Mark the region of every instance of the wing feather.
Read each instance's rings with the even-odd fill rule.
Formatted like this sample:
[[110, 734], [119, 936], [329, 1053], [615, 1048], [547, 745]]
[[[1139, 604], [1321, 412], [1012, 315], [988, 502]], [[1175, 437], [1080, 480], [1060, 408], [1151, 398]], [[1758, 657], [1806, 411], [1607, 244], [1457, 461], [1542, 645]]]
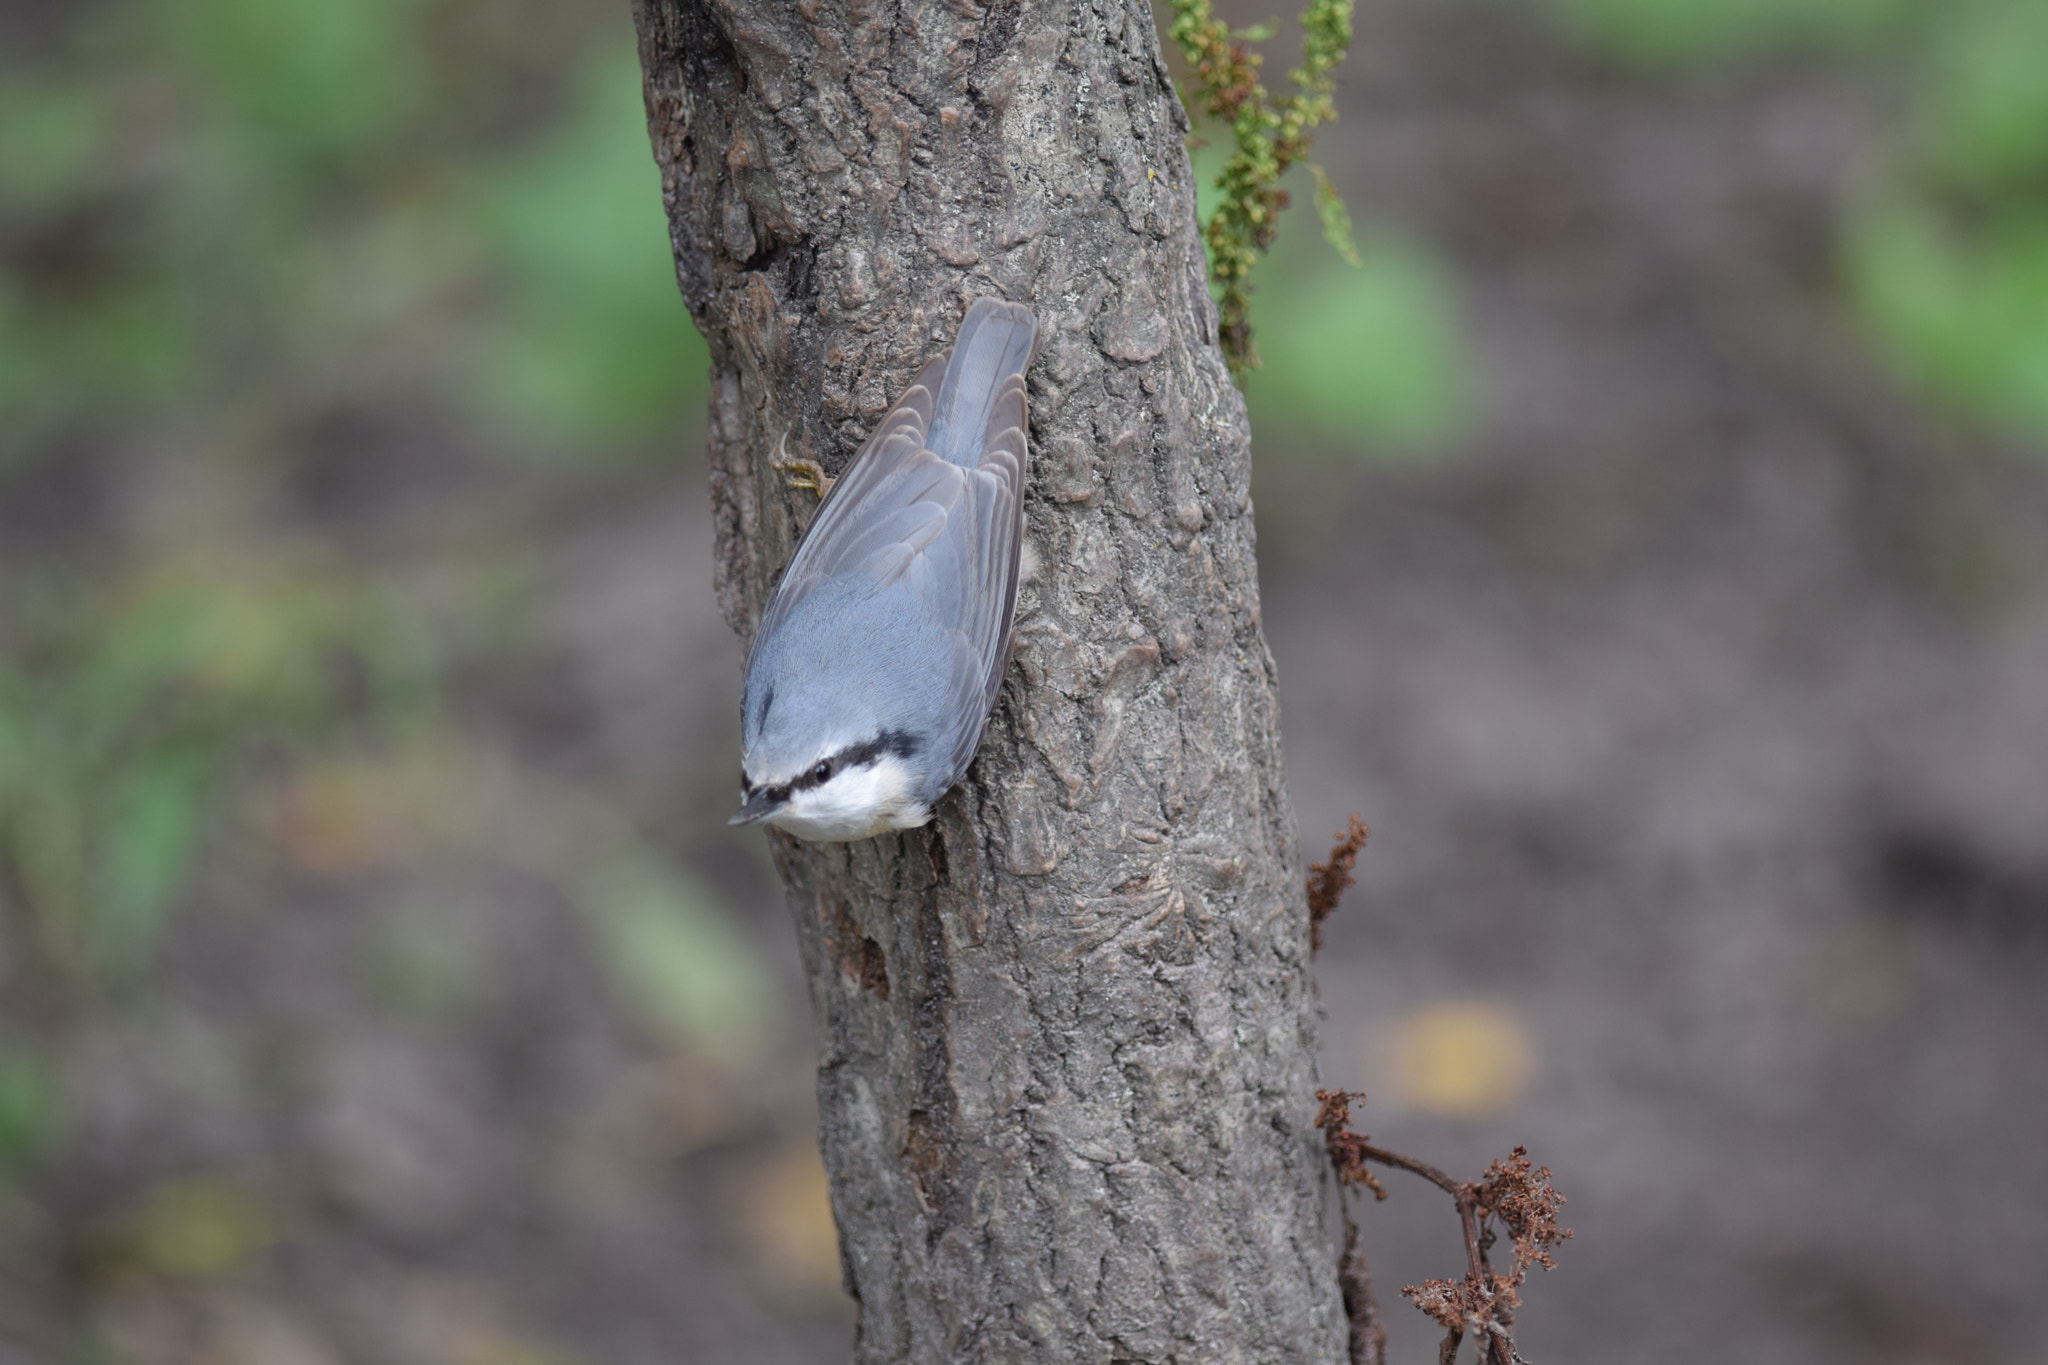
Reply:
[[1020, 372], [1005, 378], [991, 406], [978, 463], [968, 482], [971, 529], [959, 560], [960, 589], [964, 606], [955, 651], [953, 714], [974, 719], [953, 738], [951, 767], [955, 781], [971, 762], [987, 718], [999, 694], [1009, 661], [1024, 524], [1023, 483], [1027, 462], [1025, 382]]
[[[1037, 328], [1028, 308], [986, 299], [975, 302], [961, 328], [961, 345], [925, 364], [903, 396], [881, 420], [829, 494], [800, 545], [762, 620], [756, 648], [822, 583], [856, 572], [867, 575], [876, 592], [901, 603], [897, 620], [928, 619], [940, 631], [939, 650], [919, 665], [941, 676], [925, 680], [940, 692], [940, 717], [951, 725], [931, 737], [943, 759], [925, 799], [934, 800], [968, 768], [1008, 668], [1024, 522], [1023, 492], [1028, 462], [1025, 368]], [[949, 422], [970, 411], [982, 422], [977, 445], [948, 436], [953, 463], [930, 450], [935, 405], [940, 394], [958, 394]]]
[[857, 526], [862, 518], [853, 511], [869, 502], [878, 485], [923, 451], [933, 415], [934, 400], [950, 358], [950, 351], [933, 358], [922, 367], [905, 393], [882, 418], [832, 487], [800, 543], [763, 616], [756, 639], [776, 628], [842, 561], [839, 544], [847, 526]]

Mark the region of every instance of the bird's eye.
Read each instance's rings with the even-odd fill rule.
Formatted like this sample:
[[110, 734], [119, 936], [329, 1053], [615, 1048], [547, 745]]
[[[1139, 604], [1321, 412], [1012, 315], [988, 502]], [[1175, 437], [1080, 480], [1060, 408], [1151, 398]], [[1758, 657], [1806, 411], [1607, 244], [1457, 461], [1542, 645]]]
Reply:
[[831, 776], [832, 768], [829, 761], [821, 761], [811, 770], [810, 777], [817, 782], [823, 782]]

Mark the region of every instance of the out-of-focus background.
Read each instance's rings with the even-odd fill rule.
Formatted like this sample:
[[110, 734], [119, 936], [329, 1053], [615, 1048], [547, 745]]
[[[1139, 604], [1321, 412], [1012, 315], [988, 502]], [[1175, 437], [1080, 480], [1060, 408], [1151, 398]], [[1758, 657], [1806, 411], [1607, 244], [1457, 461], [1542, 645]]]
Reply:
[[[758, 834], [729, 831], [739, 650], [714, 610], [699, 438], [705, 356], [674, 293], [624, 5], [614, 0], [5, 0], [0, 3], [0, 1365], [607, 1365], [840, 1360], [850, 1333], [813, 1137], [808, 1021], [792, 939]], [[1380, 1140], [1469, 1173], [1519, 1140], [1555, 1169], [1577, 1237], [1528, 1292], [1523, 1349], [1539, 1361], [2037, 1362], [2048, 1196], [2048, 196], [2048, 7], [2039, 0], [1361, 0], [1338, 126], [1317, 149], [1359, 221], [1361, 269], [1325, 249], [1304, 206], [1257, 283], [1262, 372], [1251, 378], [1266, 619], [1282, 673], [1292, 785], [1311, 852], [1356, 809], [1375, 832], [1319, 964], [1328, 1082], [1371, 1092], [1360, 1122]], [[1366, 1225], [1383, 1292], [1459, 1265], [1453, 1221], [1430, 1190], [1399, 1185]], [[1391, 1301], [1397, 1359], [1429, 1359], [1427, 1323]]]

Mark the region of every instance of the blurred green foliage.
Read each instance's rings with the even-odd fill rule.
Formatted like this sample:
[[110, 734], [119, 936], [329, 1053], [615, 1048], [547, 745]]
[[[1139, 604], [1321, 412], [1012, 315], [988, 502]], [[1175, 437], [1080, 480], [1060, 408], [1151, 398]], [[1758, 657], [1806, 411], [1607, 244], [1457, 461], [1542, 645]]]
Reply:
[[[623, 442], [670, 424], [681, 400], [700, 404], [709, 358], [676, 293], [665, 217], [647, 144], [636, 56], [624, 47], [595, 50], [582, 67], [567, 117], [533, 145], [497, 167], [484, 181], [481, 198], [487, 240], [509, 283], [509, 305], [486, 341], [476, 391], [484, 411], [512, 419], [560, 446], [573, 447], [584, 441]], [[692, 387], [679, 389], [678, 376], [687, 376]]]
[[[118, 980], [140, 967], [187, 878], [231, 774], [256, 756], [308, 752], [338, 735], [388, 734], [431, 712], [435, 668], [418, 611], [375, 564], [338, 556], [302, 565], [260, 523], [261, 489], [287, 476], [315, 427], [337, 410], [422, 403], [483, 421], [480, 445], [589, 459], [690, 449], [707, 356], [677, 297], [628, 24], [533, 8], [511, 16], [477, 0], [361, 0], [303, 7], [263, 0], [112, 0], [78, 9], [50, 49], [0, 59], [0, 474], [71, 458], [81, 442], [147, 443], [170, 516], [212, 487], [244, 491], [159, 539], [225, 538], [233, 567], [167, 563], [149, 546], [12, 581], [0, 598], [0, 901], [21, 909], [41, 953], [70, 980]], [[160, 509], [153, 501], [130, 520], [146, 531]]]
[[[1249, 278], [1260, 257], [1272, 247], [1290, 194], [1281, 187], [1282, 177], [1312, 149], [1316, 127], [1337, 121], [1334, 70], [1346, 59], [1352, 40], [1352, 0], [1310, 0], [1300, 15], [1303, 60], [1288, 76], [1294, 91], [1275, 97], [1258, 80], [1263, 57], [1255, 48], [1278, 35], [1275, 23], [1234, 29], [1216, 17], [1211, 0], [1172, 0], [1171, 39], [1179, 46], [1187, 64], [1193, 96], [1187, 103], [1230, 132], [1231, 150], [1209, 183], [1213, 207], [1204, 212], [1203, 236], [1219, 311], [1219, 341], [1228, 363], [1241, 376], [1262, 363], [1251, 333]], [[1315, 183], [1315, 202], [1328, 242], [1344, 260], [1357, 264], [1349, 211], [1321, 167], [1308, 165]]]
[[1265, 315], [1281, 323], [1261, 332], [1265, 367], [1246, 376], [1246, 392], [1258, 431], [1308, 432], [1341, 450], [1387, 458], [1412, 458], [1441, 452], [1467, 430], [1471, 383], [1452, 270], [1420, 240], [1381, 229], [1362, 235], [1355, 267], [1303, 260], [1301, 247], [1280, 247], [1266, 285]]
[[10, 72], [10, 79], [0, 87], [0, 189], [16, 213], [44, 213], [60, 205], [95, 171], [106, 138], [104, 101], [95, 90], [34, 72]]
[[1790, 51], [1853, 51], [1877, 47], [1897, 34], [1912, 15], [1912, 0], [1549, 0], [1567, 32], [1582, 45], [1610, 59], [1645, 68], [1686, 68], [1756, 54]]
[[[631, 449], [686, 449], [688, 420], [702, 400], [706, 354], [676, 295], [655, 169], [646, 142], [629, 31], [622, 22], [587, 39], [576, 75], [552, 91], [481, 89], [448, 71], [476, 54], [447, 50], [444, 33], [465, 7], [452, 0], [363, 0], [307, 8], [260, 0], [130, 0], [82, 11], [76, 30], [53, 58], [17, 71], [0, 58], [0, 415], [16, 462], [75, 428], [258, 409], [275, 433], [369, 391], [470, 392], [497, 433], [526, 449], [560, 448], [584, 459]], [[555, 116], [535, 119], [521, 108], [541, 96]]]
[[[519, 628], [544, 588], [524, 503], [622, 474], [621, 463], [692, 459], [709, 358], [678, 296], [625, 8], [554, 0], [96, 0], [64, 13], [50, 42], [0, 52], [0, 515], [34, 534], [0, 538], [0, 1192], [62, 1146], [69, 1057], [106, 1017], [162, 1006], [161, 947], [181, 908], [223, 913], [285, 878], [398, 877], [390, 914], [368, 918], [355, 968], [370, 1004], [416, 1025], [463, 1027], [491, 1000], [492, 969], [415, 888], [441, 859], [475, 872], [508, 866], [565, 888], [582, 911], [590, 952], [625, 1008], [668, 1043], [743, 1062], [770, 1036], [781, 993], [718, 893], [621, 831], [626, 820], [463, 727], [447, 697], [468, 675], [516, 673], [537, 634]], [[121, 1266], [160, 1278], [235, 1273], [270, 1242], [271, 1211], [233, 1182], [203, 1178], [159, 1186], [104, 1235]], [[436, 461], [441, 447], [514, 455], [477, 526], [360, 545], [352, 510], [320, 499], [360, 485], [339, 463]]]
[[1844, 273], [1855, 308], [1880, 347], [1910, 384], [1934, 401], [2048, 450], [2048, 7], [2037, 0], [1967, 0], [1931, 19], [1917, 54], [1911, 126], [1882, 178], [1857, 203], [1844, 230]]
[[581, 879], [577, 899], [594, 924], [603, 963], [647, 1026], [723, 1062], [742, 1063], [760, 1055], [769, 1039], [777, 993], [752, 944], [740, 933], [711, 889], [638, 849], [613, 847], [593, 863]]
[[217, 788], [231, 765], [258, 745], [302, 750], [354, 720], [385, 726], [420, 717], [431, 704], [427, 651], [402, 612], [348, 581], [308, 572], [286, 577], [264, 572], [172, 571], [112, 590], [59, 592], [16, 606], [17, 625], [0, 662], [0, 872], [33, 928], [34, 947], [62, 978], [84, 985], [116, 984], [143, 966], [198, 850]]
[[[1269, 325], [1260, 332], [1263, 367], [1241, 375], [1261, 449], [1292, 450], [1306, 444], [1373, 459], [1422, 459], [1446, 451], [1468, 430], [1474, 386], [1452, 267], [1428, 242], [1378, 223], [1357, 234], [1348, 260], [1311, 244], [1309, 223], [1292, 217], [1283, 220], [1254, 286]], [[1206, 222], [1213, 214], [1222, 155], [1214, 146], [1198, 145], [1193, 152], [1199, 212]]]
[[1895, 194], [1862, 204], [1850, 219], [1845, 236], [1845, 269], [1859, 313], [1891, 360], [1921, 390], [1952, 409], [1974, 415], [2012, 433], [2048, 441], [2048, 214], [1963, 233], [1910, 194]]
[[40, 1156], [57, 1136], [61, 1115], [56, 1086], [46, 1062], [33, 1051], [0, 1045], [0, 1180], [8, 1177]]
[[1918, 87], [1913, 134], [1926, 167], [1953, 185], [1993, 194], [2027, 190], [2040, 197], [2048, 170], [2048, 6], [2033, 0], [1972, 0], [1955, 4], [1929, 26]]
[[40, 440], [59, 433], [69, 419], [131, 413], [140, 405], [173, 399], [193, 374], [174, 325], [177, 300], [169, 283], [143, 259], [147, 253], [101, 210], [116, 196], [124, 158], [116, 154], [119, 125], [113, 82], [41, 71], [0, 71], [0, 424], [0, 470], [34, 453]]
[[1906, 96], [1906, 118], [1847, 210], [1840, 232], [1840, 269], [1851, 309], [1875, 347], [1906, 384], [1938, 407], [2048, 450], [2048, 5], [2037, 0], [1633, 0], [1550, 0], [1563, 25], [1586, 46], [1614, 60], [1656, 70], [1787, 51], [1861, 56], [1896, 74]]
[[375, 154], [417, 119], [427, 80], [414, 27], [422, 6], [407, 0], [363, 0], [317, 5], [280, 4], [275, 0], [189, 0], [151, 7], [147, 20], [178, 59], [191, 91], [210, 105], [222, 129], [256, 141], [276, 167], [308, 175], [338, 162]]

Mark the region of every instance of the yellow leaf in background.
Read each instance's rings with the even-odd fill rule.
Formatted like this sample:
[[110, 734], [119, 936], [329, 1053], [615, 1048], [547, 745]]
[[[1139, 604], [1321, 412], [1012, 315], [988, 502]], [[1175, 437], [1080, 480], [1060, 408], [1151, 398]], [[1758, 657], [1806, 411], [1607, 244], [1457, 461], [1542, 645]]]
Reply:
[[734, 1211], [763, 1275], [775, 1290], [806, 1298], [837, 1298], [843, 1293], [838, 1241], [825, 1173], [818, 1150], [806, 1142], [790, 1148], [756, 1169], [746, 1186], [742, 1201]]
[[253, 584], [229, 580], [207, 585], [190, 632], [198, 680], [218, 691], [236, 696], [263, 683], [297, 642], [293, 634], [296, 624], [281, 593], [266, 593]]
[[1394, 1040], [1394, 1078], [1397, 1097], [1421, 1110], [1456, 1116], [1473, 1116], [1503, 1108], [1521, 1095], [1531, 1069], [1531, 1055], [1525, 1032], [1517, 1021], [1497, 1007], [1477, 1002], [1448, 1001], [1428, 1005], [1408, 1015], [1399, 1023]]
[[275, 1238], [270, 1212], [253, 1192], [227, 1181], [211, 1177], [170, 1181], [153, 1188], [124, 1223], [117, 1240], [128, 1261], [145, 1271], [182, 1278], [207, 1278], [233, 1271], [263, 1253]]
[[506, 1335], [495, 1335], [472, 1341], [457, 1358], [460, 1365], [575, 1365], [576, 1358], [547, 1343], [526, 1340]]

